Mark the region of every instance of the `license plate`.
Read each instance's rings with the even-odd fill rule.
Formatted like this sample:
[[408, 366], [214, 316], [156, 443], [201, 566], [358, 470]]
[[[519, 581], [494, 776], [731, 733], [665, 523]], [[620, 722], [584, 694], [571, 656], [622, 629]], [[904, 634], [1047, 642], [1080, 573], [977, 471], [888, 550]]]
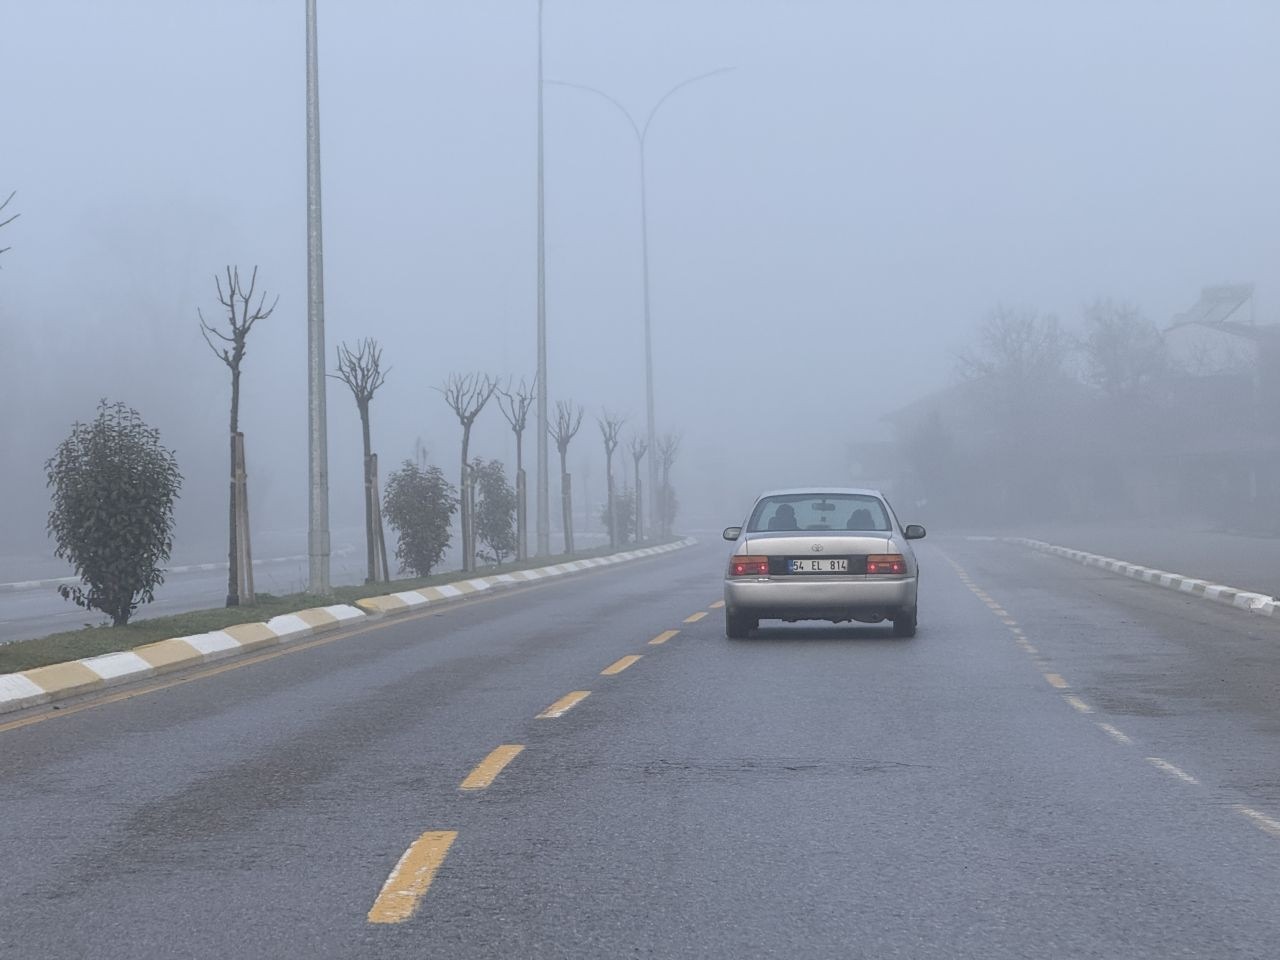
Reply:
[[813, 559], [789, 559], [789, 573], [848, 573], [848, 560], [841, 558]]

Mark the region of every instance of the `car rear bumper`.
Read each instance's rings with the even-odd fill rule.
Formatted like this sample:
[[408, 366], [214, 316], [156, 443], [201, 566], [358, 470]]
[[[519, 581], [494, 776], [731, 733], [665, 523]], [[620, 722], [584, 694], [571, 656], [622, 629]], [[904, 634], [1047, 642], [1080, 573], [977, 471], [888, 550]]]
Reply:
[[898, 611], [916, 607], [917, 578], [843, 580], [783, 578], [725, 579], [725, 604], [730, 611], [763, 619], [830, 619], [848, 614], [882, 614], [885, 618]]

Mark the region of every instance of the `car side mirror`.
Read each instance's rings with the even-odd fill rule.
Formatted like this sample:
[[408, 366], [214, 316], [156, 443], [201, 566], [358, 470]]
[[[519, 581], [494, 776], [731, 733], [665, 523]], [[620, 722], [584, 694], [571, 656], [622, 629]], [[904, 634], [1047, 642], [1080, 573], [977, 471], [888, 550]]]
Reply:
[[924, 526], [917, 524], [910, 524], [905, 527], [904, 533], [905, 539], [912, 540], [924, 539], [926, 536], [926, 530]]
[[723, 538], [728, 541], [734, 541], [738, 540], [742, 532], [742, 526], [732, 526], [724, 529], [723, 534]]

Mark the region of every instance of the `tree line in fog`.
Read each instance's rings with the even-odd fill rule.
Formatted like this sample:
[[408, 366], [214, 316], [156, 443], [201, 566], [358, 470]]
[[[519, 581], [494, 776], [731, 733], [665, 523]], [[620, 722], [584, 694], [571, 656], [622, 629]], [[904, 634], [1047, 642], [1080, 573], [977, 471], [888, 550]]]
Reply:
[[1173, 341], [1183, 334], [1161, 329], [1133, 305], [1101, 299], [1085, 307], [1078, 323], [1068, 326], [1056, 316], [1030, 308], [999, 306], [987, 315], [959, 354], [953, 384], [891, 414], [898, 496], [951, 524], [1194, 516], [1233, 526], [1245, 522], [1228, 504], [1248, 499], [1255, 516], [1264, 508], [1275, 463], [1273, 433], [1263, 412], [1268, 370], [1257, 363], [1252, 344], [1228, 334], [1201, 331], [1179, 350]]

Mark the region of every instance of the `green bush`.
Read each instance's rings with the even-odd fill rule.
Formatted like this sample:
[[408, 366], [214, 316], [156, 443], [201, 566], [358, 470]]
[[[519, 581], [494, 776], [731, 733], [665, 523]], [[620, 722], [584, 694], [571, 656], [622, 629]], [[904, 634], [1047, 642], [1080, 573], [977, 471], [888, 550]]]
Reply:
[[101, 610], [118, 626], [124, 625], [139, 605], [153, 601], [155, 588], [164, 582], [163, 569], [172, 549], [173, 505], [183, 482], [173, 452], [160, 445], [158, 431], [147, 426], [136, 411], [121, 403], [109, 404], [103, 399], [93, 424], [77, 423], [46, 465], [48, 484], [54, 492], [47, 528], [57, 545], [55, 556], [70, 561], [82, 585], [59, 585], [59, 594], [84, 608]]
[[615, 489], [614, 496], [619, 529], [616, 537], [612, 536], [612, 519], [607, 498], [601, 508], [600, 513], [601, 522], [611, 536], [611, 541], [621, 546], [632, 542], [635, 537], [635, 492], [628, 486], [621, 489]]
[[675, 519], [679, 509], [679, 502], [675, 489], [671, 484], [663, 486], [659, 504], [659, 520], [662, 531], [669, 535], [674, 525]]
[[475, 523], [475, 538], [483, 546], [476, 552], [486, 563], [499, 564], [516, 553], [517, 535], [515, 526], [517, 502], [515, 490], [508, 481], [501, 461], [476, 459], [472, 464], [472, 476], [477, 495]]
[[402, 571], [411, 571], [419, 577], [426, 577], [442, 558], [451, 541], [452, 517], [458, 507], [457, 492], [437, 466], [421, 466], [407, 459], [399, 470], [392, 472], [386, 481], [383, 505], [384, 516], [396, 532], [398, 540], [395, 554]]

